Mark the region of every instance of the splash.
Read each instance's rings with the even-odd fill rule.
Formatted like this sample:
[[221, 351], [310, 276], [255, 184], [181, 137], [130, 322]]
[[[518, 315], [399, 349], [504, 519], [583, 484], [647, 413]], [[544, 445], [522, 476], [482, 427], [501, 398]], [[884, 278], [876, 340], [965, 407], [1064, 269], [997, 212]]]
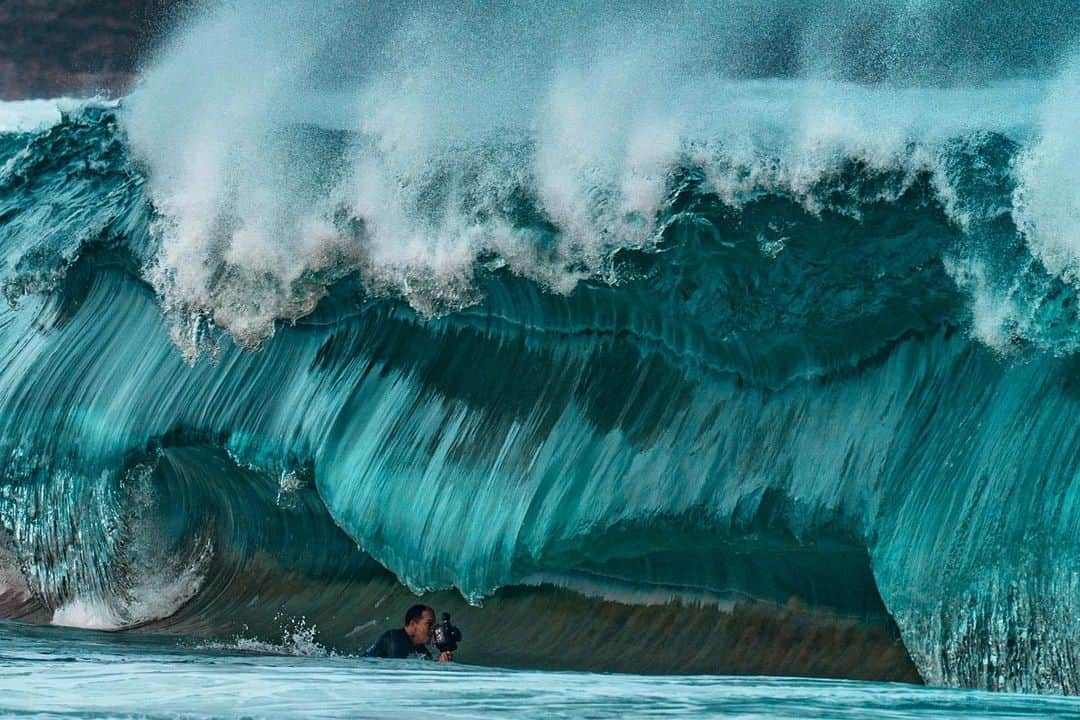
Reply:
[[229, 641], [202, 642], [196, 645], [194, 649], [299, 657], [331, 657], [336, 654], [316, 642], [317, 628], [313, 625], [309, 625], [304, 618], [285, 619], [280, 617], [276, 620], [282, 623], [282, 632], [280, 640], [275, 642], [239, 635]]
[[[895, 199], [918, 173], [938, 169], [944, 142], [975, 130], [1023, 135], [1045, 90], [1040, 83], [1014, 79], [1016, 72], [1046, 66], [1038, 51], [1062, 45], [1061, 32], [1049, 30], [1025, 53], [1000, 51], [1012, 31], [1009, 11], [989, 12], [981, 39], [938, 35], [967, 14], [887, 2], [852, 12], [839, 25], [821, 23], [817, 8], [751, 2], [720, 9], [685, 2], [660, 11], [643, 4], [585, 7], [573, 3], [541, 15], [525, 6], [491, 10], [404, 6], [395, 14], [340, 4], [277, 3], [272, 11], [243, 1], [215, 8], [174, 40], [144, 75], [125, 112], [125, 127], [149, 176], [151, 198], [160, 215], [153, 230], [158, 246], [146, 271], [173, 321], [174, 340], [193, 358], [202, 322], [224, 328], [243, 344], [254, 348], [273, 334], [276, 320], [294, 320], [310, 313], [332, 283], [359, 273], [372, 291], [402, 297], [426, 317], [477, 303], [477, 271], [502, 267], [564, 294], [588, 278], [618, 283], [617, 252], [655, 248], [661, 229], [656, 222], [683, 167], [701, 168], [720, 197], [737, 204], [764, 192], [788, 193], [816, 212], [835, 203], [822, 186], [846, 162], [859, 162], [876, 172], [895, 171], [908, 180], [881, 191]], [[349, 131], [348, 137], [312, 131], [307, 123]], [[854, 33], [870, 30], [863, 47], [851, 47]], [[922, 89], [909, 84], [933, 76], [935, 87]], [[978, 72], [975, 57], [998, 58]], [[762, 31], [789, 27], [772, 42]], [[543, 220], [523, 227], [522, 212]], [[758, 79], [771, 67], [779, 78]]]
[[1017, 171], [1019, 181], [1014, 200], [1021, 230], [1025, 233], [1034, 255], [1053, 273], [1072, 283], [1079, 282], [1078, 267], [1080, 252], [1080, 174], [1076, 160], [1080, 157], [1080, 142], [1073, 131], [1080, 116], [1080, 55], [1076, 55], [1065, 67], [1053, 85], [1039, 117], [1039, 139], [1020, 160]]

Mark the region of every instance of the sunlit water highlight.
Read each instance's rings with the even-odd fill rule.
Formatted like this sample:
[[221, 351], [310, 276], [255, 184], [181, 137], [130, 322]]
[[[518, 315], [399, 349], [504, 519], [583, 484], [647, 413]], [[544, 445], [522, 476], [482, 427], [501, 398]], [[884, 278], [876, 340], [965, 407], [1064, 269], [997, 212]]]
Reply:
[[0, 714], [6, 717], [130, 717], [151, 718], [242, 717], [459, 718], [596, 718], [650, 717], [771, 718], [1080, 718], [1080, 700], [1058, 697], [936, 689], [911, 685], [789, 678], [698, 676], [650, 676], [510, 670], [460, 665], [443, 666], [421, 661], [373, 661], [353, 657], [273, 655], [209, 649], [173, 639], [125, 636], [3, 623], [0, 627]]

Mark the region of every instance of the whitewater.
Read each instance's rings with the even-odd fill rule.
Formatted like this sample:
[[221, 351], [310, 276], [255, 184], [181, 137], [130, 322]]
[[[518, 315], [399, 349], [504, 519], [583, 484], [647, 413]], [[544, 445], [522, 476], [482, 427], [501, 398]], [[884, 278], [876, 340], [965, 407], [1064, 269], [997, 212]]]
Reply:
[[441, 666], [420, 661], [385, 660], [245, 652], [234, 648], [187, 648], [156, 638], [128, 638], [6, 627], [0, 622], [1, 656], [6, 672], [0, 676], [0, 712], [6, 716], [172, 718], [244, 716], [274, 718], [550, 718], [701, 717], [758, 720], [815, 717], [846, 718], [1043, 718], [1076, 716], [1076, 704], [1070, 698], [923, 688], [911, 685], [796, 678], [693, 676], [652, 676], [516, 670], [457, 665]]
[[[468, 712], [515, 715], [502, 694], [521, 688], [523, 718], [566, 702], [566, 716], [647, 713], [738, 715], [742, 696], [749, 716], [796, 716], [801, 702], [829, 716], [873, 716], [884, 692], [914, 716], [1075, 714], [1080, 681], [1080, 315], [1080, 6], [1067, 1], [991, 7], [910, 2], [670, 4], [447, 4], [257, 3], [240, 0], [195, 6], [123, 98], [0, 103], [0, 613], [6, 660], [47, 680], [57, 697], [122, 681], [104, 666], [122, 659], [136, 676], [184, 664], [192, 715], [240, 712], [194, 690], [251, 676], [316, 697], [319, 674], [392, 698], [395, 676], [354, 657], [417, 598], [451, 612], [466, 633], [458, 669], [402, 668], [424, 687], [479, 685]], [[171, 713], [175, 707], [141, 705], [133, 687], [97, 708], [102, 714]], [[311, 630], [303, 652], [267, 660], [296, 622]], [[579, 708], [571, 705], [589, 685], [629, 703]], [[70, 652], [81, 674], [48, 674], [51, 658]], [[250, 702], [253, 715], [305, 715], [305, 711]], [[656, 705], [661, 681], [688, 704]], [[11, 687], [8, 714], [34, 707]], [[559, 698], [540, 692], [553, 676], [567, 688]], [[358, 714], [353, 694], [328, 714]], [[764, 675], [846, 679], [839, 681], [768, 680]], [[923, 683], [949, 690], [851, 682]], [[972, 691], [1047, 693], [1045, 698]]]

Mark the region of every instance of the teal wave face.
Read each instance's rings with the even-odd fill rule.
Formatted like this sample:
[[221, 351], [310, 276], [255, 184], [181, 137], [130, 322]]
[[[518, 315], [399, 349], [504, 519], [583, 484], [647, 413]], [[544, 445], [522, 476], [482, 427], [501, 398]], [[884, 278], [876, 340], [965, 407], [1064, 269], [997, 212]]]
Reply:
[[[942, 194], [940, 175], [873, 170], [856, 160], [840, 164], [810, 191], [822, 207], [776, 189], [730, 204], [691, 165], [669, 177], [656, 243], [611, 249], [605, 268], [563, 294], [488, 257], [471, 269], [471, 305], [427, 316], [361, 269], [304, 278], [306, 314], [281, 322], [255, 351], [238, 345], [208, 317], [177, 326], [148, 280], [162, 247], [153, 226], [164, 220], [144, 193], [143, 167], [131, 161], [113, 110], [90, 108], [39, 134], [5, 138], [0, 159], [0, 277], [8, 302], [0, 311], [0, 516], [37, 612], [54, 622], [115, 628], [158, 623], [213, 635], [285, 610], [322, 619], [342, 643], [352, 630], [338, 596], [374, 605], [395, 577], [416, 592], [454, 588], [473, 603], [521, 585], [550, 584], [635, 605], [675, 599], [721, 605], [790, 603], [885, 628], [895, 621], [918, 670], [932, 683], [1075, 692], [1079, 591], [1071, 560], [1078, 552], [1076, 403], [1072, 288], [1033, 260], [1009, 215], [1018, 142], [993, 132], [960, 138], [940, 158], [954, 194]], [[1007, 336], [1008, 357], [981, 343], [967, 266], [979, 265], [984, 290], [1020, 276], [1011, 298], [1034, 313]], [[526, 193], [507, 211], [514, 227], [544, 245], [558, 231]], [[326, 147], [348, 146], [349, 136], [330, 132]], [[356, 229], [359, 219], [342, 210], [339, 225]], [[274, 599], [253, 611], [252, 596], [268, 593]]]

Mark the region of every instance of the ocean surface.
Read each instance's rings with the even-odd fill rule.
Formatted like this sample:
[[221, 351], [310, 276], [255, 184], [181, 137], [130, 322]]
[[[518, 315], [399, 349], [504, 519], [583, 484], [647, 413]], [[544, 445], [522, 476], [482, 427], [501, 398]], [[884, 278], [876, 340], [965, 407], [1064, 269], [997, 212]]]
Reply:
[[8, 622], [0, 625], [0, 716], [48, 718], [192, 718], [215, 717], [289, 718], [662, 718], [737, 718], [741, 720], [768, 720], [816, 718], [893, 720], [963, 718], [967, 720], [1080, 717], [1080, 699], [927, 688], [913, 685], [779, 677], [662, 676], [517, 670], [405, 660], [380, 660], [328, 656], [316, 645], [303, 643], [255, 648], [240, 642], [209, 648], [198, 642], [24, 626]]
[[[0, 104], [0, 609], [7, 653], [36, 678], [5, 693], [11, 711], [172, 712], [170, 696], [143, 683], [159, 668], [196, 712], [278, 713], [397, 712], [377, 704], [412, 677], [421, 708], [447, 684], [471, 712], [618, 714], [628, 707], [656, 713], [791, 714], [801, 702], [828, 717], [894, 706], [895, 717], [1063, 712], [1080, 688], [1080, 75], [1080, 4], [1073, 2], [731, 2], [506, 4], [405, 2], [391, 9], [348, 2], [198, 3], [144, 68], [127, 97]], [[458, 667], [385, 670], [351, 659], [419, 599], [452, 614], [465, 633]], [[331, 657], [267, 657], [229, 652], [238, 637], [248, 649], [280, 644], [281, 635], [307, 637]], [[764, 675], [920, 683], [939, 688], [757, 678]]]

